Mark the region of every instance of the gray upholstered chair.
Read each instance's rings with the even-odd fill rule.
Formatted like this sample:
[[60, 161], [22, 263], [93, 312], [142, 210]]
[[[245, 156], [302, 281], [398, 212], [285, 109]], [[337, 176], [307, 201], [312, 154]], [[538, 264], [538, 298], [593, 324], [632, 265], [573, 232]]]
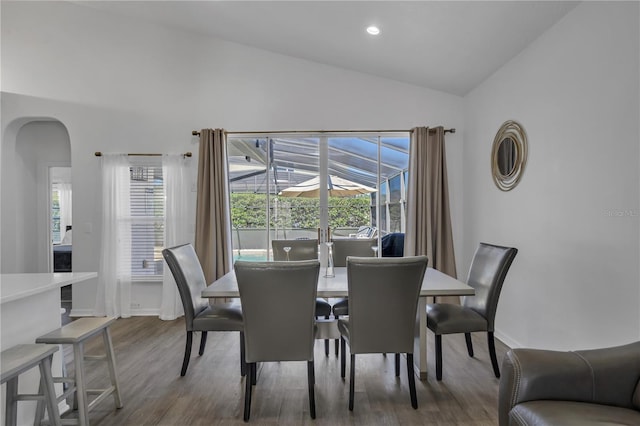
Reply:
[[348, 256], [361, 257], [373, 257], [375, 254], [372, 248], [378, 244], [378, 240], [375, 238], [370, 239], [366, 238], [346, 238], [342, 239], [333, 239], [333, 258], [335, 267], [344, 267], [348, 265], [346, 260]]
[[[273, 260], [278, 261], [289, 261], [310, 260], [314, 260], [318, 259], [318, 239], [284, 239], [282, 240], [272, 240]], [[287, 247], [291, 248], [288, 252], [284, 249]]]
[[[372, 248], [377, 245], [378, 241], [376, 238], [370, 239], [364, 238], [353, 239], [333, 239], [333, 252], [334, 266], [339, 267], [345, 267], [347, 264], [346, 260], [348, 256], [363, 257], [373, 257], [375, 253]], [[348, 315], [348, 298], [341, 298], [333, 302], [332, 312], [337, 320], [341, 316]], [[336, 340], [336, 356], [338, 353], [338, 340]]]
[[[272, 240], [273, 258], [274, 261], [290, 261], [313, 260], [318, 259], [318, 239], [307, 239], [299, 240], [295, 240]], [[316, 317], [323, 317], [329, 319], [332, 309], [331, 304], [321, 297], [316, 299], [315, 313]], [[325, 340], [325, 355], [328, 355], [329, 349], [329, 340]]]
[[521, 425], [555, 426], [624, 425], [640, 425], [640, 342], [634, 342], [627, 345], [570, 352], [530, 349], [513, 349], [506, 354], [502, 366], [503, 374], [500, 380], [498, 409], [500, 426]]
[[436, 365], [436, 374], [437, 380], [442, 380], [442, 335], [449, 334], [464, 333], [469, 356], [474, 356], [471, 338], [471, 332], [486, 331], [487, 333], [489, 351], [494, 372], [496, 377], [501, 377], [495, 351], [494, 334], [494, 323], [498, 301], [502, 286], [507, 273], [518, 251], [516, 248], [503, 247], [484, 243], [480, 243], [474, 256], [467, 279], [467, 284], [475, 289], [475, 296], [463, 296], [461, 305], [442, 303], [427, 304], [427, 326], [435, 335]]
[[[245, 380], [245, 393], [244, 420], [248, 421], [250, 414], [252, 385], [255, 381], [256, 362], [293, 361], [307, 361], [307, 369], [310, 412], [311, 418], [315, 418], [314, 373], [315, 303], [320, 265], [318, 261], [264, 262], [247, 262], [237, 261], [234, 266], [244, 315], [245, 359], [250, 377]], [[290, 301], [290, 308], [282, 309], [278, 302], [285, 298]]]
[[417, 307], [420, 291], [428, 261], [426, 256], [397, 258], [367, 258], [351, 257], [347, 259], [348, 290], [350, 309], [349, 317], [338, 320], [338, 328], [341, 334], [341, 377], [345, 378], [346, 350], [346, 342], [350, 348], [350, 377], [349, 410], [353, 410], [354, 402], [355, 364], [356, 354], [375, 353], [406, 353], [407, 365], [407, 373], [412, 407], [417, 409], [413, 356]]
[[244, 377], [246, 371], [244, 361], [243, 317], [240, 305], [230, 303], [210, 305], [207, 299], [201, 298], [201, 293], [207, 285], [201, 265], [193, 247], [190, 243], [170, 248], [166, 248], [162, 252], [176, 282], [183, 306], [187, 334], [184, 357], [181, 372], [181, 376], [185, 375], [189, 364], [193, 337], [193, 332], [197, 331], [201, 332], [199, 355], [204, 353], [208, 331], [240, 331], [240, 345], [241, 373]]

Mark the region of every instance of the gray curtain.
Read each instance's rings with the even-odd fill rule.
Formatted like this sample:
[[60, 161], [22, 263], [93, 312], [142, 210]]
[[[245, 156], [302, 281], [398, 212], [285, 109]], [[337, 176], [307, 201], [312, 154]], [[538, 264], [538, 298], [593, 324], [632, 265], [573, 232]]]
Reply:
[[201, 263], [207, 282], [211, 283], [231, 270], [232, 266], [231, 224], [230, 216], [226, 135], [223, 129], [202, 129], [200, 135], [200, 141], [198, 165], [195, 249]]
[[[418, 127], [411, 130], [411, 135], [407, 195], [407, 220], [404, 251], [405, 255], [424, 255], [428, 256], [430, 266], [455, 278], [457, 277], [451, 224], [443, 126], [431, 129], [424, 127]], [[440, 301], [457, 302], [460, 298], [441, 298]]]

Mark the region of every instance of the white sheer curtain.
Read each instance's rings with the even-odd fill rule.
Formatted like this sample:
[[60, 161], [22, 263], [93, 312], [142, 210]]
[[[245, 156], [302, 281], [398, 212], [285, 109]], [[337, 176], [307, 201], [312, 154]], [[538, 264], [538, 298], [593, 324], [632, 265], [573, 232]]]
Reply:
[[105, 315], [117, 317], [130, 317], [131, 289], [131, 222], [130, 199], [130, 167], [127, 154], [105, 154], [102, 158], [102, 241], [97, 295], [95, 309], [97, 316]]
[[[189, 191], [187, 175], [186, 162], [183, 155], [163, 155], [163, 175], [165, 195], [165, 247], [170, 247], [191, 242], [192, 229], [190, 225], [192, 221], [189, 211]], [[171, 272], [165, 262], [163, 270], [163, 286], [160, 319], [165, 320], [173, 320], [184, 314], [182, 305], [175, 281]]]
[[57, 184], [59, 196], [60, 220], [60, 238], [63, 239], [66, 230], [66, 226], [72, 225], [72, 187], [71, 183], [59, 183]]

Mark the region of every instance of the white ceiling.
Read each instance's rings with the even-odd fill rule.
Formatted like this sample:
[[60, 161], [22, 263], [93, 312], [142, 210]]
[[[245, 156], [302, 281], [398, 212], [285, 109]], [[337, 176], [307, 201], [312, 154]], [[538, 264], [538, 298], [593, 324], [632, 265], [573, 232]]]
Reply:
[[[81, 2], [77, 3], [182, 30], [194, 32], [287, 55], [460, 95], [465, 95], [520, 52], [580, 2], [572, 1], [99, 1]], [[373, 38], [364, 31], [371, 23], [381, 27], [381, 35]]]

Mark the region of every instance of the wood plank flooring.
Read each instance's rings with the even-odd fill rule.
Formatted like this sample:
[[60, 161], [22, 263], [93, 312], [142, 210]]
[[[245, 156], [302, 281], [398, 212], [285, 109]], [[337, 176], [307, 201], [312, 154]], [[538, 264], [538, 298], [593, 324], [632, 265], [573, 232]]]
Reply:
[[[433, 335], [429, 332], [428, 341], [429, 354], [428, 381], [416, 380], [419, 409], [411, 409], [406, 374], [406, 361], [402, 358], [400, 378], [395, 377], [393, 356], [361, 355], [357, 356], [355, 407], [353, 413], [348, 410], [349, 366], [345, 382], [340, 377], [339, 358], [335, 356], [332, 341], [330, 357], [324, 356], [324, 343], [317, 340], [315, 358], [317, 419], [309, 418], [306, 366], [304, 362], [263, 363], [258, 370], [258, 383], [254, 389], [250, 423], [264, 425], [497, 425], [497, 397], [499, 380], [494, 377], [488, 355], [485, 332], [473, 335], [475, 358], [468, 357], [463, 335], [443, 336], [443, 381], [435, 381], [435, 357], [433, 353]], [[116, 410], [112, 398], [106, 399], [90, 412], [91, 426], [156, 425], [178, 426], [189, 425], [242, 425], [244, 382], [239, 369], [239, 333], [210, 332], [204, 356], [197, 356], [200, 334], [195, 334], [191, 360], [186, 377], [179, 377], [185, 340], [184, 320], [162, 321], [155, 317], [134, 317], [117, 320], [112, 329], [124, 407]], [[94, 361], [86, 366], [90, 389], [104, 385], [108, 376], [103, 363]], [[94, 339], [87, 344], [87, 354], [102, 354], [102, 339]], [[507, 349], [501, 342], [496, 341], [498, 356], [500, 362]], [[64, 351], [69, 371], [73, 371], [72, 352]]]

